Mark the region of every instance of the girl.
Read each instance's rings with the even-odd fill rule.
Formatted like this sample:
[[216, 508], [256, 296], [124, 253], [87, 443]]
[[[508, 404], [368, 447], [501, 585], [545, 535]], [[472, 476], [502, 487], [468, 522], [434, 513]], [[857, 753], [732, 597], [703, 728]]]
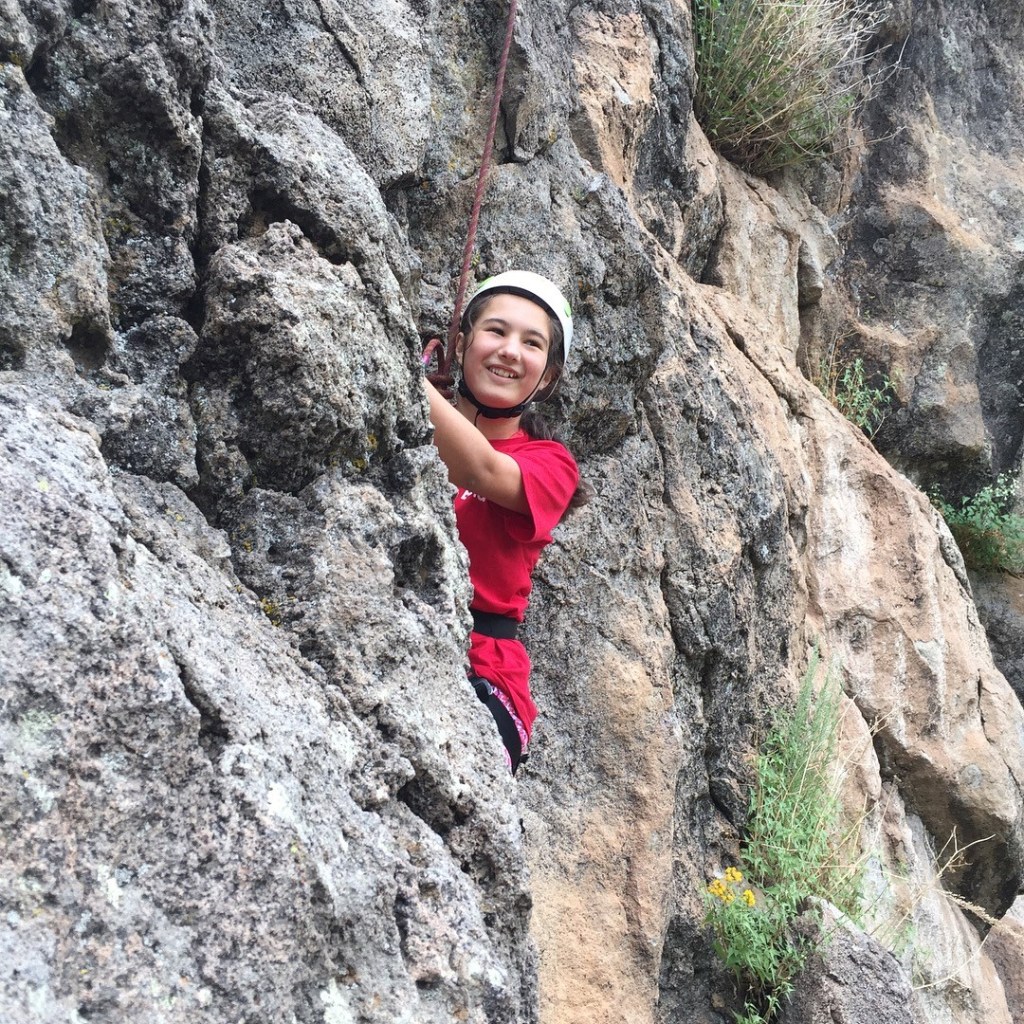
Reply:
[[495, 719], [513, 775], [524, 757], [537, 710], [529, 689], [530, 660], [516, 636], [528, 603], [532, 571], [554, 528], [580, 493], [579, 471], [571, 455], [527, 406], [550, 396], [561, 374], [572, 338], [571, 308], [556, 286], [538, 274], [512, 270], [488, 279], [477, 289], [462, 318], [455, 352], [461, 375], [454, 407], [428, 380], [426, 384], [435, 444], [456, 489], [455, 509], [459, 535], [469, 554], [473, 623], [469, 656], [471, 682]]

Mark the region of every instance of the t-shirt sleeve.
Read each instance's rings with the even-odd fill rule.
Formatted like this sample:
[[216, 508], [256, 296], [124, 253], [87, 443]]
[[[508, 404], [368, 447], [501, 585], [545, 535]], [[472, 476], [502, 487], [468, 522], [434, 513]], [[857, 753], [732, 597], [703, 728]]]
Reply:
[[522, 543], [530, 543], [547, 537], [562, 518], [576, 489], [579, 479], [579, 470], [573, 457], [563, 445], [555, 441], [536, 440], [517, 451], [507, 453], [519, 464], [529, 513], [525, 514], [509, 512], [506, 517], [507, 529], [513, 538]]

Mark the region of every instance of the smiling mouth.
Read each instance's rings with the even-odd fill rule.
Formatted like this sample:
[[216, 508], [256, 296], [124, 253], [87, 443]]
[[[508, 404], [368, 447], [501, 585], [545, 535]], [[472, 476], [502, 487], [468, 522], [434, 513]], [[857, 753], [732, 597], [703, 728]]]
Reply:
[[489, 367], [488, 370], [489, 373], [502, 379], [513, 380], [517, 380], [520, 376], [513, 371], [494, 367]]

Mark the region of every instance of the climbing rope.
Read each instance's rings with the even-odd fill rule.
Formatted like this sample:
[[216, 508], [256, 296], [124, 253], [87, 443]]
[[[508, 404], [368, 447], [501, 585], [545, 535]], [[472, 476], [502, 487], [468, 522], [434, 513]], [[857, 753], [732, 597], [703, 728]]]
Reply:
[[[517, 11], [517, 0], [510, 0], [506, 31], [491, 104], [489, 124], [479, 171], [468, 227], [459, 282], [453, 315], [448, 331], [447, 344], [439, 360], [438, 373], [431, 375], [430, 379], [437, 378], [450, 386], [452, 364], [468, 282], [482, 202], [486, 186], [486, 178], [489, 170], [494, 140]], [[438, 339], [433, 339], [424, 351], [424, 364], [428, 363], [439, 344]]]

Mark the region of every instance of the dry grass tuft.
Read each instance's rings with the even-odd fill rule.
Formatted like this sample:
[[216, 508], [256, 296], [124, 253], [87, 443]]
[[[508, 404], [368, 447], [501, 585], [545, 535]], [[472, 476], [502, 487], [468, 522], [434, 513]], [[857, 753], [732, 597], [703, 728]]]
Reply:
[[863, 83], [863, 54], [872, 30], [869, 0], [694, 0], [693, 11], [698, 83], [694, 100], [696, 115], [714, 147], [728, 159], [761, 175], [782, 167], [829, 155], [859, 102], [856, 88]]

